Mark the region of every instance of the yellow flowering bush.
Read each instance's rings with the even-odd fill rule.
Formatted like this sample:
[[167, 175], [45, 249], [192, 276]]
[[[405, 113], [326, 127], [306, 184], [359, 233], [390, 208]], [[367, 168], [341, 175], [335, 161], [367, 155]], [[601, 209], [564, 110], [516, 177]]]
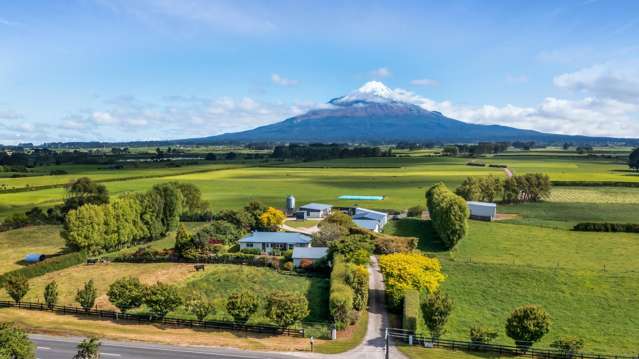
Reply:
[[438, 259], [429, 257], [416, 252], [408, 253], [396, 253], [381, 256], [379, 262], [380, 267], [385, 279], [387, 303], [391, 309], [399, 309], [401, 305], [404, 292], [408, 289], [415, 289], [420, 290], [424, 289], [429, 293], [433, 293], [437, 291], [441, 283], [445, 280], [445, 276], [441, 271], [441, 264]]

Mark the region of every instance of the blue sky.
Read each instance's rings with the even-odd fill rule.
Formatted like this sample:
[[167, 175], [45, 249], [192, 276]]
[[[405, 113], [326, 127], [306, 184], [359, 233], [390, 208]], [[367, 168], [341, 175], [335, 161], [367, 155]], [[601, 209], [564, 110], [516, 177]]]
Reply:
[[107, 0], [27, 1], [0, 2], [0, 143], [88, 140], [119, 141], [197, 137], [246, 129], [291, 117], [355, 89], [370, 80], [378, 80], [404, 94], [408, 101], [470, 123], [496, 123], [559, 133], [639, 137], [639, 1], [580, 1], [281, 1]]

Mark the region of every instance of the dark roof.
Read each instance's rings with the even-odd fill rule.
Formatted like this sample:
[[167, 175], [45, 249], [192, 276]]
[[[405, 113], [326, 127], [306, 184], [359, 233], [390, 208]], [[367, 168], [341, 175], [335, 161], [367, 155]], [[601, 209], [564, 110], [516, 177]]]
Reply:
[[332, 205], [316, 203], [310, 203], [300, 207], [300, 209], [314, 210], [315, 211], [330, 210], [332, 207]]
[[241, 243], [275, 243], [298, 244], [306, 244], [310, 243], [312, 239], [308, 236], [300, 233], [288, 232], [253, 232], [246, 236], [239, 241]]

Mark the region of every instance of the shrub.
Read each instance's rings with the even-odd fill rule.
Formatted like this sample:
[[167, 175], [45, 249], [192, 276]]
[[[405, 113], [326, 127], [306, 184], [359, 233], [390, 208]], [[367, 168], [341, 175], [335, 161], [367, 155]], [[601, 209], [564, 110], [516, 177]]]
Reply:
[[373, 250], [373, 245], [369, 237], [364, 235], [352, 235], [330, 243], [329, 244], [329, 257], [334, 257], [337, 255], [343, 256], [344, 260], [347, 262], [359, 264], [368, 264], [370, 258], [369, 258]]
[[420, 312], [420, 298], [419, 291], [414, 289], [410, 289], [405, 291], [404, 296], [402, 318], [402, 328], [413, 332], [417, 331], [418, 327], [418, 323], [421, 319]]
[[264, 230], [266, 230], [274, 232], [278, 230], [280, 225], [283, 223], [286, 218], [286, 216], [282, 211], [272, 207], [269, 207], [266, 211], [259, 216], [260, 227]]
[[406, 252], [411, 252], [417, 248], [418, 240], [416, 237], [405, 237], [385, 235], [381, 235], [377, 234], [374, 238], [375, 253], [380, 254], [386, 254]]
[[283, 269], [287, 271], [292, 271], [294, 267], [294, 265], [292, 261], [288, 261], [284, 263]]
[[44, 291], [44, 299], [46, 304], [49, 309], [51, 309], [57, 304], [58, 298], [58, 287], [56, 281], [54, 280], [46, 285]]
[[583, 350], [584, 345], [584, 341], [583, 339], [571, 336], [567, 336], [565, 337], [561, 337], [557, 339], [550, 344], [550, 347], [554, 348], [560, 351], [565, 357], [570, 358], [575, 354]]
[[85, 311], [89, 311], [94, 305], [97, 297], [97, 290], [95, 287], [93, 280], [89, 280], [89, 281], [85, 283], [84, 287], [76, 292], [76, 296], [75, 299], [81, 306]]
[[190, 293], [184, 300], [184, 305], [186, 310], [190, 313], [194, 315], [199, 321], [203, 321], [209, 314], [214, 314], [215, 310], [215, 307], [212, 302], [209, 301], [208, 298], [200, 293]]
[[438, 338], [445, 332], [444, 328], [453, 307], [453, 302], [446, 294], [439, 293], [439, 291], [428, 295], [427, 299], [422, 305], [421, 309], [425, 324], [428, 328], [433, 338]]
[[465, 200], [451, 192], [444, 184], [440, 183], [430, 188], [426, 193], [427, 203], [434, 230], [445, 246], [449, 249], [453, 248], [465, 235], [468, 227], [467, 220], [470, 214]]
[[321, 222], [320, 230], [313, 234], [312, 246], [317, 247], [328, 247], [330, 243], [338, 240], [345, 236], [349, 233], [348, 229], [339, 225], [335, 223], [325, 223]]
[[205, 227], [199, 230], [193, 237], [193, 241], [201, 243], [202, 245], [206, 244], [217, 243], [228, 245], [234, 245], [246, 233], [228, 221], [220, 220], [215, 220]]
[[267, 299], [266, 310], [266, 316], [281, 327], [286, 328], [302, 320], [309, 315], [308, 301], [306, 297], [300, 293], [292, 292], [277, 291], [270, 294]]
[[344, 259], [341, 255], [336, 255], [333, 260], [333, 267], [330, 278], [329, 310], [337, 328], [341, 330], [347, 327], [350, 323], [352, 318], [354, 295], [353, 289], [346, 283], [347, 273], [348, 269]]
[[147, 288], [144, 300], [144, 304], [148, 307], [150, 312], [156, 317], [163, 318], [170, 312], [178, 308], [182, 303], [182, 301], [175, 286], [159, 282]]
[[366, 309], [368, 302], [369, 280], [369, 274], [366, 266], [360, 265], [354, 265], [350, 264], [348, 268], [346, 279], [347, 284], [353, 289], [353, 307], [356, 311], [360, 311]]
[[469, 333], [470, 341], [475, 344], [489, 344], [498, 337], [498, 333], [495, 329], [478, 325], [475, 325], [470, 328]]
[[540, 340], [544, 335], [548, 333], [551, 323], [551, 317], [542, 307], [535, 305], [525, 305], [515, 309], [507, 320], [505, 328], [508, 336], [514, 340], [517, 347], [526, 351], [536, 342]]
[[410, 217], [417, 217], [421, 218], [422, 214], [426, 209], [427, 208], [423, 205], [417, 205], [412, 207], [407, 210], [407, 216]]
[[17, 303], [19, 303], [29, 290], [29, 285], [28, 281], [24, 276], [20, 275], [11, 275], [7, 280], [4, 287], [9, 296]]
[[6, 323], [0, 323], [0, 358], [15, 359], [35, 359], [35, 346], [31, 341], [25, 331], [12, 324]]
[[101, 346], [101, 343], [97, 337], [91, 337], [80, 342], [77, 346], [78, 351], [72, 359], [99, 359], [100, 355], [99, 350]]
[[244, 248], [239, 251], [244, 254], [257, 255], [261, 254], [261, 250], [257, 248]]
[[340, 211], [335, 210], [322, 221], [319, 225], [321, 227], [330, 223], [339, 225], [344, 228], [350, 228], [355, 226], [352, 218], [348, 215]]
[[583, 223], [579, 223], [574, 226], [572, 230], [578, 231], [601, 232], [618, 232], [639, 233], [639, 224], [632, 224], [610, 223], [604, 223], [588, 222]]
[[109, 287], [107, 294], [109, 301], [123, 313], [130, 309], [136, 308], [143, 305], [146, 288], [137, 278], [131, 277], [127, 277], [125, 278], [121, 278], [112, 283]]
[[258, 309], [260, 301], [257, 295], [249, 291], [242, 291], [231, 294], [227, 300], [226, 307], [228, 313], [233, 317], [234, 321], [245, 324], [249, 319]]
[[387, 304], [390, 309], [397, 311], [401, 308], [402, 299], [406, 290], [410, 289], [425, 290], [429, 293], [435, 293], [445, 278], [441, 271], [441, 265], [438, 259], [434, 258], [430, 258], [420, 253], [397, 253], [381, 256], [379, 260], [379, 265], [385, 279]]

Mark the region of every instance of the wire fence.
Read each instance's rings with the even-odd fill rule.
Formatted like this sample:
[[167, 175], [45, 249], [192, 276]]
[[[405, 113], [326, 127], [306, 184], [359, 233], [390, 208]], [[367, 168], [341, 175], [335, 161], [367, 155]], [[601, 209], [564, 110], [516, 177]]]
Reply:
[[391, 328], [387, 328], [387, 337], [412, 345], [418, 345], [430, 348], [439, 348], [472, 352], [479, 352], [495, 354], [502, 356], [513, 356], [548, 359], [562, 358], [579, 359], [639, 359], [639, 354], [634, 356], [606, 354], [575, 352], [568, 352], [555, 349], [539, 348], [532, 348], [524, 349], [512, 346], [497, 344], [485, 344], [465, 341], [442, 339], [436, 339], [420, 335], [408, 330]]
[[261, 325], [243, 324], [230, 321], [218, 321], [220, 320], [206, 321], [174, 318], [168, 317], [160, 318], [151, 316], [146, 314], [128, 313], [121, 313], [109, 310], [90, 309], [86, 311], [84, 308], [73, 306], [61, 306], [57, 305], [50, 307], [43, 303], [0, 301], [0, 307], [7, 307], [31, 310], [48, 311], [60, 314], [68, 314], [90, 316], [101, 318], [114, 320], [131, 321], [139, 323], [156, 323], [169, 326], [193, 328], [214, 329], [229, 330], [246, 332], [279, 335], [284, 335], [294, 337], [305, 337], [305, 332], [304, 328], [287, 328], [271, 325]]

